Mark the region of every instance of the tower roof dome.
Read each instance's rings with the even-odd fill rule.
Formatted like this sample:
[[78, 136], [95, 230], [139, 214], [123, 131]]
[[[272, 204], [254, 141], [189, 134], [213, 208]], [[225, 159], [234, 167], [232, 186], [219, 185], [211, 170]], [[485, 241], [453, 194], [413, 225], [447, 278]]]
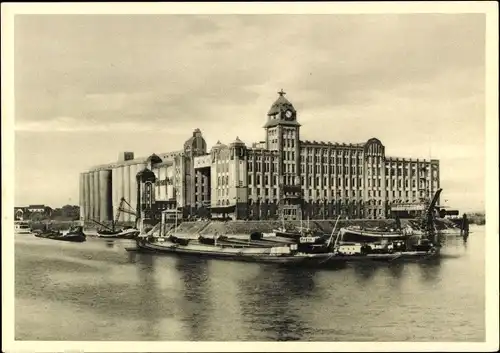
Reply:
[[216, 144], [212, 147], [212, 150], [216, 149], [220, 149], [227, 148], [227, 145], [223, 144], [218, 140]]
[[154, 182], [156, 179], [154, 172], [147, 168], [142, 169], [144, 170], [139, 171], [136, 175], [136, 179], [139, 181], [144, 181], [142, 182], [149, 181]]
[[239, 137], [235, 137], [237, 138], [230, 144], [233, 146], [237, 145], [244, 146], [245, 144], [244, 142], [239, 139]]
[[295, 112], [295, 110], [291, 102], [283, 96], [287, 93], [282, 90], [278, 92], [279, 96], [277, 100], [272, 104], [270, 109], [267, 114], [268, 116], [272, 116], [284, 111], [289, 110]]
[[146, 159], [148, 164], [150, 162], [151, 164], [162, 163], [162, 159], [157, 155], [154, 153]]

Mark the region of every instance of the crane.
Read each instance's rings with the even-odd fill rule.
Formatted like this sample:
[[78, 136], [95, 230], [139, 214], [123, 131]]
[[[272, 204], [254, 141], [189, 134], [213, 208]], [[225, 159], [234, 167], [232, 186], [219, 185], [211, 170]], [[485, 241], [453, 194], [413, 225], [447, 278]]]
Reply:
[[[114, 220], [112, 220], [111, 227], [108, 226], [102, 223], [95, 220], [92, 220], [93, 222], [98, 224], [104, 227], [112, 232], [116, 232], [116, 226], [119, 220], [121, 213], [122, 212], [130, 214], [135, 216], [137, 215], [135, 209], [122, 197], [119, 204], [116, 215]], [[125, 203], [130, 209], [123, 208]]]

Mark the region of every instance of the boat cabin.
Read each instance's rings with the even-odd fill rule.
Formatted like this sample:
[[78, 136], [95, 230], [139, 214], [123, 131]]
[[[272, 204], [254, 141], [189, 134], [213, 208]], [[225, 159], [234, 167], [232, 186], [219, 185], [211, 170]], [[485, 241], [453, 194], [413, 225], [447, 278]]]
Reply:
[[337, 250], [339, 254], [348, 255], [361, 254], [361, 244], [355, 243], [345, 243], [338, 246], [338, 250]]
[[14, 225], [15, 227], [15, 231], [18, 232], [28, 232], [31, 230], [30, 225], [28, 222], [24, 221], [15, 221]]

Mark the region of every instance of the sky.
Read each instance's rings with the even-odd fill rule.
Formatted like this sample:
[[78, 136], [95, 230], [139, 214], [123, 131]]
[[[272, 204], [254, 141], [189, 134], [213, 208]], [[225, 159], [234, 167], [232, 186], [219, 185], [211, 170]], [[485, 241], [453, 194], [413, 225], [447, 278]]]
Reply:
[[376, 136], [385, 145], [387, 156], [440, 159], [442, 203], [468, 212], [484, 210], [485, 124], [485, 14], [343, 14], [330, 15], [17, 15], [14, 25], [15, 131], [15, 205], [46, 204], [54, 207], [78, 203], [79, 173], [94, 165], [115, 161], [120, 151], [132, 151], [138, 156], [179, 150], [195, 128], [200, 128], [209, 147], [218, 141], [229, 143], [237, 137], [249, 144], [263, 139], [267, 111], [282, 88], [298, 112], [302, 140], [360, 143]]

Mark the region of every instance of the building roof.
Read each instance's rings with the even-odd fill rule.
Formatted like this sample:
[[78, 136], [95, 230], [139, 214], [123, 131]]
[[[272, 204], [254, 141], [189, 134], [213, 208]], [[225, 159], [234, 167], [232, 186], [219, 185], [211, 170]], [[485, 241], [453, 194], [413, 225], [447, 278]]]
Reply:
[[279, 113], [287, 110], [291, 110], [294, 112], [296, 112], [291, 102], [287, 100], [284, 96], [286, 94], [282, 89], [279, 93], [278, 91], [279, 96], [277, 100], [272, 104], [270, 109], [269, 110], [267, 115], [269, 116], [273, 116]]
[[149, 163], [150, 161], [152, 165], [153, 164], [162, 163], [162, 159], [157, 155], [153, 153], [152, 155], [148, 157], [146, 161]]
[[165, 161], [162, 161], [164, 162], [158, 163], [153, 165], [152, 168], [155, 169], [165, 166], [171, 166], [173, 165], [173, 161], [169, 160]]
[[193, 142], [193, 140], [197, 138], [197, 137], [201, 137], [203, 140], [203, 137], [200, 129], [198, 128], [196, 128], [193, 132], [191, 137], [184, 143], [184, 148], [186, 148], [188, 146], [192, 146]]
[[298, 127], [302, 126], [295, 120], [291, 121], [288, 121], [280, 119], [271, 119], [266, 122], [266, 124], [262, 127], [266, 128], [275, 126], [279, 125], [286, 126], [293, 126]]
[[156, 179], [154, 172], [147, 168], [145, 168], [137, 173], [136, 177], [138, 180], [140, 179], [144, 181], [155, 181]]
[[245, 143], [240, 140], [239, 137], [235, 137], [237, 138], [230, 144], [232, 145], [236, 145], [245, 146]]
[[211, 148], [211, 150], [218, 149], [223, 149], [228, 147], [228, 146], [220, 142], [220, 140], [218, 140], [216, 144]]
[[366, 144], [364, 143], [344, 143], [334, 142], [316, 141], [302, 140], [300, 141], [301, 145], [306, 145], [322, 147], [330, 146], [337, 147], [348, 147], [352, 148], [353, 147], [357, 148], [362, 147]]

